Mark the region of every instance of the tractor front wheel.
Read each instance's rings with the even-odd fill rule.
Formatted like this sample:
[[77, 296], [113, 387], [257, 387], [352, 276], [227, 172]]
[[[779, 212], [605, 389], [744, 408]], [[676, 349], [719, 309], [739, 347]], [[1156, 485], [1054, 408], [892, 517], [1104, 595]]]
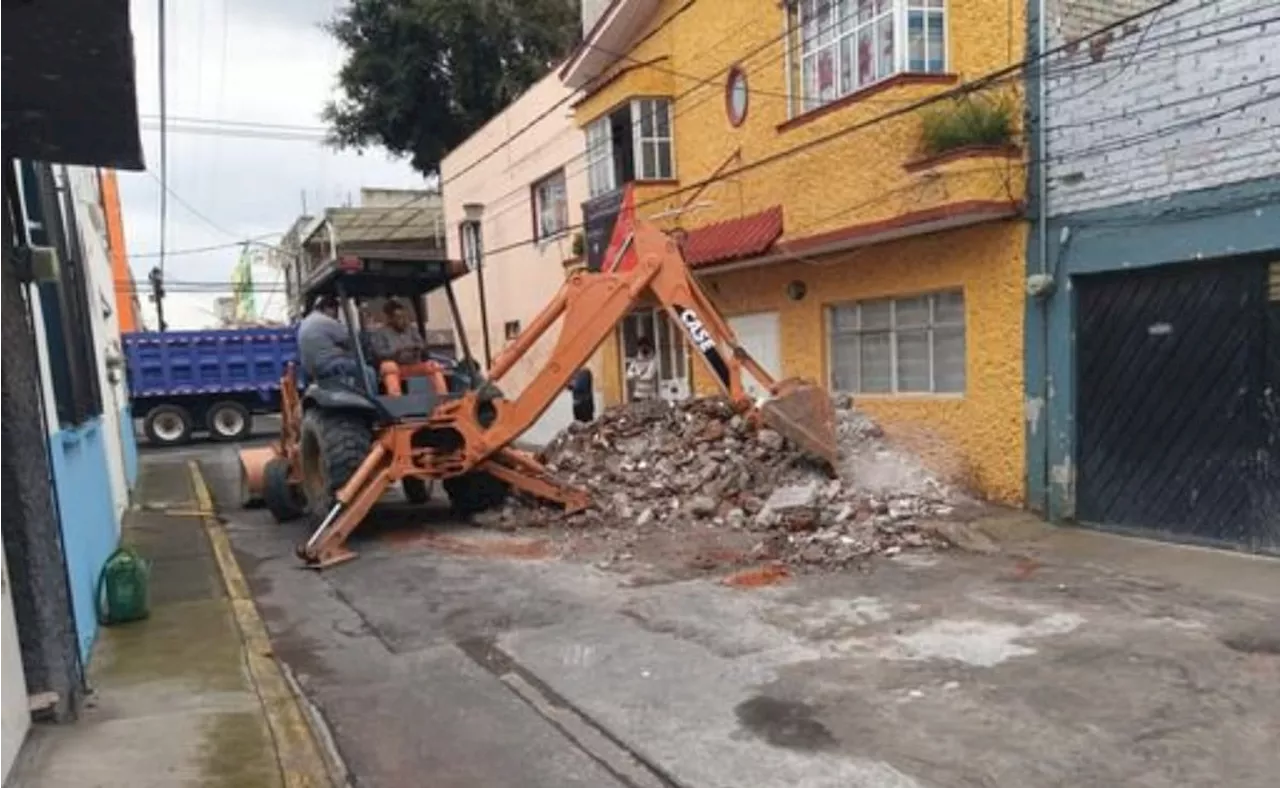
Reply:
[[267, 508], [277, 522], [283, 523], [302, 517], [306, 512], [306, 501], [299, 485], [291, 484], [289, 480], [289, 462], [281, 457], [275, 457], [264, 466], [263, 475], [263, 499]]
[[443, 486], [450, 500], [451, 506], [457, 515], [465, 518], [477, 513], [500, 506], [504, 503], [509, 491], [508, 485], [490, 474], [482, 472], [473, 472], [460, 476], [453, 477], [443, 480]]
[[308, 514], [322, 519], [334, 505], [336, 492], [351, 479], [369, 452], [372, 444], [372, 430], [366, 420], [355, 414], [314, 409], [308, 411], [303, 418], [300, 443], [304, 493]]

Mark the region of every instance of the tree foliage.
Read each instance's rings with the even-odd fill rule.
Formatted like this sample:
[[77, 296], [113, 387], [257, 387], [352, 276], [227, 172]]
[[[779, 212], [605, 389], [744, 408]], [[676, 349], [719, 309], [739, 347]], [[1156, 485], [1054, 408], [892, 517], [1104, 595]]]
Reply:
[[351, 0], [326, 27], [347, 51], [347, 58], [338, 75], [339, 98], [326, 105], [323, 116], [330, 130], [330, 142], [338, 147], [359, 149], [380, 144], [395, 154], [409, 156], [416, 170], [428, 175], [437, 173], [442, 158], [540, 78], [568, 53], [577, 40], [579, 29], [578, 0]]

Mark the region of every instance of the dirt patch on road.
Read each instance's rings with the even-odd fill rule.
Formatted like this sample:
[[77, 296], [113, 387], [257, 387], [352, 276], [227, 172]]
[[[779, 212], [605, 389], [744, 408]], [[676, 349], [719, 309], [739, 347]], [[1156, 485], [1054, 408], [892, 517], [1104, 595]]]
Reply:
[[556, 551], [551, 541], [546, 538], [533, 538], [481, 532], [466, 534], [437, 533], [429, 531], [411, 531], [398, 530], [384, 533], [379, 539], [396, 547], [424, 548], [452, 555], [525, 560], [539, 560], [555, 557]]

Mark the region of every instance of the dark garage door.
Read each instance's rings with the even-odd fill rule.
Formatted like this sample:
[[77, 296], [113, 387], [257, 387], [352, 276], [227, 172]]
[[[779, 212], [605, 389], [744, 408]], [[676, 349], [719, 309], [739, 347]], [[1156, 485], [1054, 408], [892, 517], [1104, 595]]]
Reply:
[[1258, 261], [1217, 264], [1188, 264], [1137, 272], [1076, 278], [1077, 312], [1078, 435], [1077, 518], [1082, 522], [1159, 531], [1173, 538], [1222, 543], [1268, 552], [1280, 551], [1280, 310], [1280, 285], [1268, 285], [1273, 266]]

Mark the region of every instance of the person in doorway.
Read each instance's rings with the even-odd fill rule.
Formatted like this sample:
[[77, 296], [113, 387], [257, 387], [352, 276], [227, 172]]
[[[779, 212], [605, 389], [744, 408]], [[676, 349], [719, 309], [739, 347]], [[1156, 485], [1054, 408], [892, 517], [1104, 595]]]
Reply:
[[572, 397], [573, 416], [576, 421], [583, 423], [590, 423], [595, 417], [595, 407], [591, 371], [585, 367], [575, 373], [569, 386]]
[[[318, 381], [328, 378], [344, 378], [358, 382], [361, 374], [361, 367], [347, 328], [338, 318], [339, 305], [337, 299], [327, 294], [318, 298], [313, 309], [300, 323], [297, 332], [299, 359], [305, 375], [311, 380]], [[372, 389], [376, 392], [376, 376], [373, 370], [365, 366], [363, 372]]]
[[426, 355], [425, 343], [416, 326], [410, 321], [409, 311], [402, 303], [390, 298], [383, 306], [384, 324], [373, 333], [372, 342], [377, 360], [382, 361], [390, 360], [400, 364], [412, 364], [424, 360]]
[[647, 337], [641, 337], [637, 343], [637, 356], [628, 363], [626, 374], [627, 380], [632, 383], [632, 400], [649, 400], [656, 399], [658, 395], [658, 367], [654, 352], [653, 342]]

